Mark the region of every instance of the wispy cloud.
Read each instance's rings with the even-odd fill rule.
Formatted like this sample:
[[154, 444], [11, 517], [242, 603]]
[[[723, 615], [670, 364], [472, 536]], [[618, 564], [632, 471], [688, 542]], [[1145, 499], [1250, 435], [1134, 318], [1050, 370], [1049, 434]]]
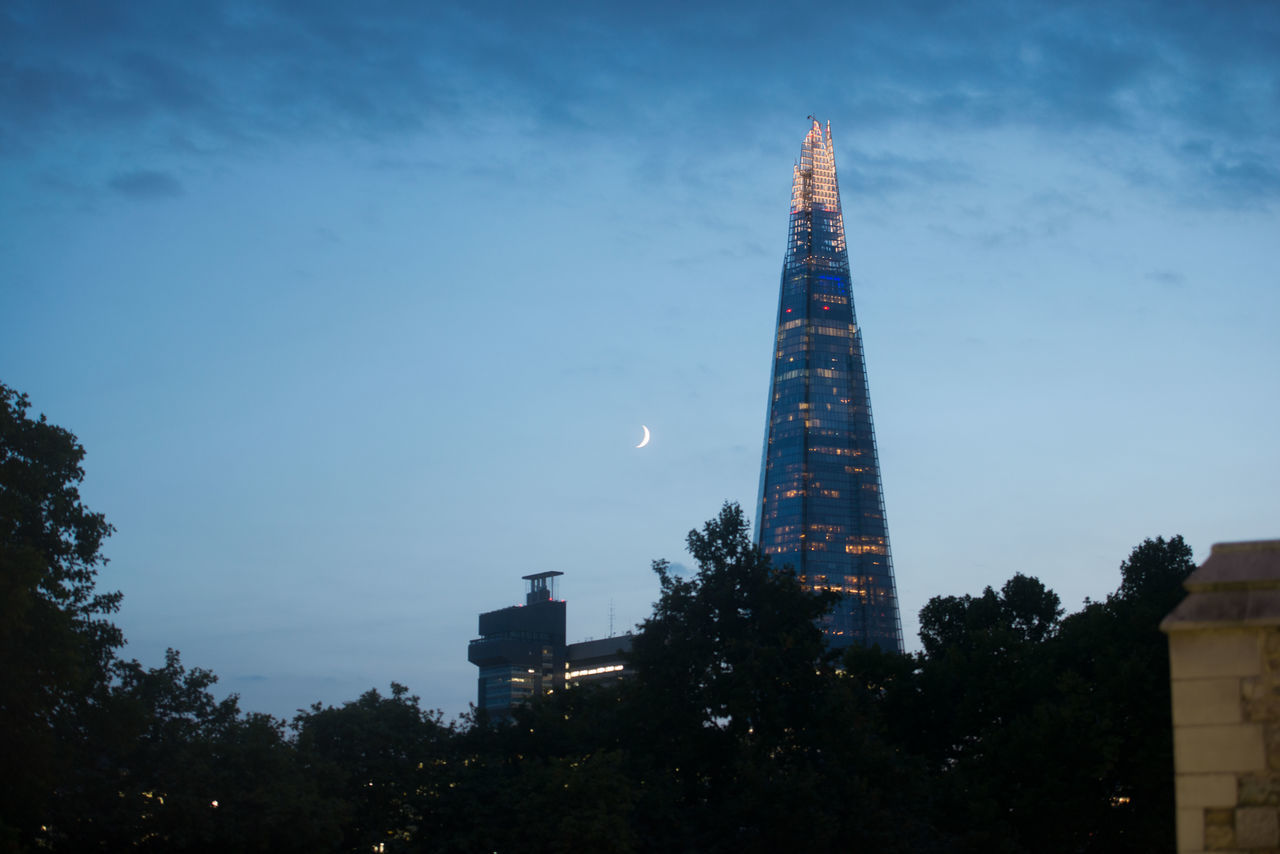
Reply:
[[1168, 270], [1154, 270], [1147, 273], [1145, 277], [1148, 281], [1154, 282], [1168, 288], [1173, 289], [1181, 287], [1186, 284], [1186, 276], [1179, 272]]
[[150, 170], [138, 170], [117, 174], [107, 183], [111, 190], [126, 196], [142, 199], [155, 199], [177, 197], [183, 194], [182, 184], [172, 175], [165, 172]]
[[[156, 147], [183, 139], [204, 150], [274, 139], [395, 136], [431, 130], [459, 134], [483, 132], [495, 124], [559, 136], [602, 135], [627, 143], [643, 158], [688, 148], [710, 126], [749, 139], [753, 127], [806, 108], [841, 112], [867, 132], [906, 126], [937, 130], [1024, 127], [1079, 136], [1095, 128], [1145, 141], [1204, 139], [1254, 154], [1226, 156], [1183, 175], [1209, 184], [1224, 201], [1274, 198], [1280, 176], [1272, 167], [1280, 144], [1280, 57], [1273, 49], [1280, 27], [1280, 7], [1265, 3], [1172, 3], [1154, 14], [1146, 2], [1009, 5], [1004, 3], [857, 5], [827, 12], [817, 33], [805, 17], [770, 3], [682, 8], [613, 9], [567, 1], [529, 7], [504, 1], [477, 5], [216, 3], [193, 10], [145, 0], [103, 2], [76, 6], [17, 0], [0, 21], [0, 154], [39, 150], [50, 137], [142, 131]], [[862, 182], [862, 190], [887, 192], [907, 171]], [[1177, 149], [1173, 155], [1194, 166], [1195, 151]]]
[[919, 158], [889, 153], [872, 153], [856, 150], [847, 153], [838, 150], [837, 155], [840, 161], [840, 177], [843, 190], [849, 194], [882, 196], [896, 189], [926, 185], [963, 183], [972, 178], [967, 167], [960, 161], [935, 158]]

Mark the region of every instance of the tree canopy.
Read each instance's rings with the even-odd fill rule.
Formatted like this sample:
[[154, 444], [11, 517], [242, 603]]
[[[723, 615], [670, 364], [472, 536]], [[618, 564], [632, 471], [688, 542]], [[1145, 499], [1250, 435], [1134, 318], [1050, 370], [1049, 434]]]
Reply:
[[49, 795], [76, 760], [77, 722], [106, 680], [115, 650], [124, 642], [120, 632], [106, 617], [119, 607], [120, 593], [100, 593], [94, 588], [98, 568], [105, 563], [100, 547], [112, 530], [102, 515], [87, 510], [79, 495], [85, 451], [71, 432], [28, 414], [30, 399], [0, 384], [0, 674], [0, 755], [9, 767], [0, 776], [0, 834], [12, 839], [28, 836], [50, 806]]
[[697, 570], [684, 576], [655, 560], [659, 598], [632, 643], [634, 678], [612, 686], [584, 686], [533, 699], [502, 723], [477, 713], [449, 724], [398, 683], [339, 706], [313, 705], [289, 722], [241, 711], [235, 696], [216, 699], [214, 673], [185, 666], [173, 649], [159, 668], [120, 658], [123, 636], [110, 620], [121, 596], [95, 589], [110, 525], [80, 501], [84, 450], [70, 432], [29, 415], [28, 398], [0, 385], [0, 733], [0, 850], [304, 851], [771, 852], [792, 847], [813, 851], [1101, 852], [1168, 849], [1173, 839], [1172, 767], [1166, 645], [1157, 623], [1177, 602], [1193, 561], [1182, 538], [1145, 540], [1120, 565], [1118, 590], [1067, 615], [1057, 595], [1033, 575], [1019, 574], [976, 595], [934, 597], [920, 612], [922, 652], [906, 655], [855, 647], [838, 655], [827, 649], [818, 624], [833, 597], [805, 591], [790, 570], [775, 568], [753, 543], [742, 509], [730, 503], [686, 540]]

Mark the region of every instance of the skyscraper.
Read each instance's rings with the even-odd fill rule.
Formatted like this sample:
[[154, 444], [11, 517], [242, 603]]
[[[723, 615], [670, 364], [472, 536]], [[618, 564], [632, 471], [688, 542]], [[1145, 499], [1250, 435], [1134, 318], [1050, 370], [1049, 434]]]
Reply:
[[756, 529], [759, 544], [776, 565], [793, 565], [806, 589], [835, 591], [842, 597], [822, 626], [832, 646], [866, 645], [901, 652], [902, 640], [861, 337], [854, 310], [849, 263], [829, 123], [825, 131], [815, 119], [804, 141], [794, 173], [788, 247], [782, 272], [768, 419], [765, 436]]

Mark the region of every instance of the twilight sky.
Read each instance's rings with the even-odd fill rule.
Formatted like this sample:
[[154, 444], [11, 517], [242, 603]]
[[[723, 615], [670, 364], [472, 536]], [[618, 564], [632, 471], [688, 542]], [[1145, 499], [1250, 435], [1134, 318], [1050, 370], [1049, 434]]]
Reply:
[[812, 114], [832, 123], [907, 646], [918, 649], [916, 613], [932, 595], [974, 593], [1019, 571], [1040, 576], [1072, 609], [1117, 587], [1119, 563], [1143, 537], [1183, 533], [1201, 561], [1214, 541], [1278, 537], [1280, 501], [1280, 7], [1274, 3], [768, 3], [211, 2], [11, 0], [0, 7], [0, 380], [32, 396], [33, 408], [76, 433], [88, 450], [85, 500], [117, 526], [101, 586], [124, 591], [125, 654], [157, 666], [167, 645], [217, 674], [247, 709], [285, 715], [316, 700], [337, 704], [396, 679], [451, 716], [474, 700], [475, 670], [464, 658], [479, 612], [521, 601], [521, 574], [561, 569], [572, 641], [624, 631], [646, 616], [657, 593], [651, 559], [684, 561], [683, 536], [732, 498], [753, 517], [793, 163]]

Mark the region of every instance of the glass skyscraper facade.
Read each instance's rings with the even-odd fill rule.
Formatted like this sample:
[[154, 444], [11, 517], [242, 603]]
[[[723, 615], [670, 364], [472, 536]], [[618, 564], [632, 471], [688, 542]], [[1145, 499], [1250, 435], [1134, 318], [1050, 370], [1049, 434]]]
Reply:
[[849, 263], [829, 123], [825, 130], [815, 119], [806, 137], [794, 173], [788, 245], [782, 272], [769, 408], [764, 445], [756, 528], [759, 544], [777, 566], [792, 565], [806, 589], [833, 591], [842, 597], [821, 625], [831, 646], [878, 645], [883, 649], [902, 652], [902, 638], [860, 329], [854, 311]]

